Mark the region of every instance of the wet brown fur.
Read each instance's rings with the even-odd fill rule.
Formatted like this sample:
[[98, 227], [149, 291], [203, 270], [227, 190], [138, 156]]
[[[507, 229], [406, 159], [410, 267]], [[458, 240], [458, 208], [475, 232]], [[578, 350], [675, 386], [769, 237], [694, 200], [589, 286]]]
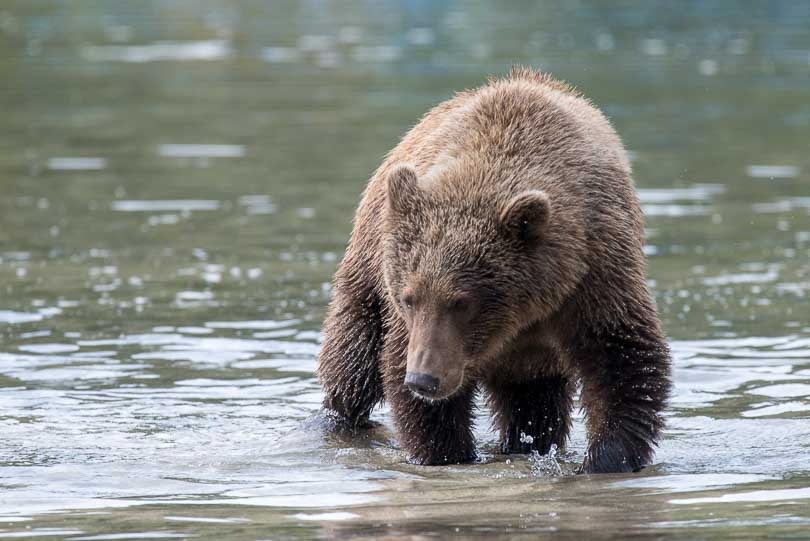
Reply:
[[[625, 151], [607, 120], [593, 105], [568, 86], [530, 69], [514, 68], [506, 78], [492, 79], [480, 89], [462, 92], [431, 110], [393, 149], [371, 179], [358, 210], [349, 246], [335, 277], [334, 297], [325, 325], [318, 374], [325, 391], [325, 405], [350, 429], [365, 426], [372, 408], [384, 399], [390, 403], [400, 442], [415, 463], [430, 464], [463, 462], [476, 456], [471, 427], [474, 394], [479, 387], [487, 393], [504, 452], [548, 451], [552, 444], [563, 447], [569, 431], [574, 385], [581, 381], [589, 444], [583, 469], [587, 472], [636, 471], [649, 462], [663, 426], [662, 412], [671, 386], [669, 353], [645, 279], [643, 220]], [[433, 401], [417, 397], [402, 384], [407, 370], [422, 343], [414, 344], [413, 336], [427, 336], [436, 325], [448, 325], [450, 330], [430, 348], [433, 366], [458, 372], [458, 385], [445, 399]], [[470, 319], [456, 320], [447, 307], [458, 294], [473, 295], [476, 305]], [[420, 294], [421, 309], [403, 307], [403, 291]]]

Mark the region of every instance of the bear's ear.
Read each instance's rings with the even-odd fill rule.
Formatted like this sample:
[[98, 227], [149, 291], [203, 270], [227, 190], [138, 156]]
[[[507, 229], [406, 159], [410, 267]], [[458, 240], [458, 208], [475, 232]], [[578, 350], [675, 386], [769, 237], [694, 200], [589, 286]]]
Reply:
[[420, 198], [420, 189], [418, 185], [418, 180], [416, 172], [414, 168], [408, 164], [400, 163], [393, 166], [387, 176], [387, 199], [389, 208], [395, 213], [401, 215], [406, 214], [413, 211], [416, 207]]
[[501, 221], [512, 235], [528, 243], [534, 243], [539, 241], [550, 216], [550, 205], [548, 196], [545, 192], [538, 190], [529, 190], [513, 197], [504, 207], [501, 213]]

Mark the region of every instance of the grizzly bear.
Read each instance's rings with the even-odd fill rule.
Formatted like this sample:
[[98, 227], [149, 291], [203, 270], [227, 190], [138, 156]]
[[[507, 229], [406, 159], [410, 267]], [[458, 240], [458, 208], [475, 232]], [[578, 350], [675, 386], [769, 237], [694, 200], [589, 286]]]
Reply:
[[435, 106], [393, 149], [368, 184], [358, 210], [348, 248], [336, 274], [317, 372], [325, 393], [324, 408], [341, 427], [355, 430], [368, 426], [370, 411], [383, 399], [390, 404], [400, 443], [415, 464], [464, 463], [477, 457], [471, 427], [476, 391], [484, 391], [492, 410], [504, 453], [548, 452], [552, 445], [563, 448], [569, 432], [576, 383], [581, 383], [581, 405], [585, 413], [588, 441], [582, 472], [635, 472], [649, 463], [664, 423], [662, 414], [670, 389], [670, 356], [645, 279], [643, 216], [633, 187], [627, 153], [606, 118], [574, 89], [534, 70], [516, 67], [506, 76]]

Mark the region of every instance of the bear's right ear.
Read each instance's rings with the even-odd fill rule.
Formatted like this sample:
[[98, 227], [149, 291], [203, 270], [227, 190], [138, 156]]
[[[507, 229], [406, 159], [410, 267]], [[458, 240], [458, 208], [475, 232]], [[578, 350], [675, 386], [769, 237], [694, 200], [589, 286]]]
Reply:
[[387, 198], [389, 209], [399, 215], [406, 214], [413, 211], [416, 207], [420, 198], [420, 189], [418, 185], [418, 179], [415, 169], [409, 164], [400, 163], [393, 166], [387, 176]]

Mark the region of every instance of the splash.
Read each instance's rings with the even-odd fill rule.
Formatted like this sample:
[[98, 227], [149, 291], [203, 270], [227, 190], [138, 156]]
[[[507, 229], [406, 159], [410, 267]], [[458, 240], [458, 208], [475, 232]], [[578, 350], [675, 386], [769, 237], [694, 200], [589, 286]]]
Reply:
[[556, 444], [552, 444], [547, 455], [542, 455], [535, 450], [530, 454], [529, 459], [532, 475], [536, 477], [560, 477], [566, 474], [557, 458], [558, 448]]

